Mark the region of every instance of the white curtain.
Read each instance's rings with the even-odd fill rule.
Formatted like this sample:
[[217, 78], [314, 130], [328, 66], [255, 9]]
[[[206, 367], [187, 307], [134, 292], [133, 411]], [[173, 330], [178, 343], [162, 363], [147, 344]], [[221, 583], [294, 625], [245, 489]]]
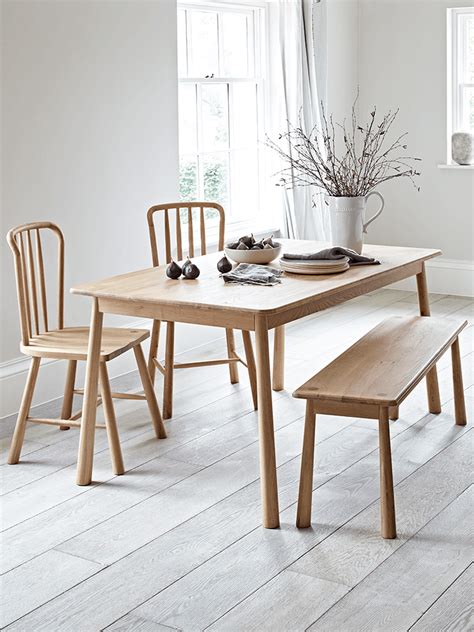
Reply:
[[[301, 124], [305, 132], [309, 133], [320, 120], [320, 101], [325, 102], [326, 89], [325, 0], [273, 0], [269, 5], [269, 59], [271, 90], [272, 97], [270, 134], [273, 140], [277, 140], [278, 134], [288, 131], [288, 123], [294, 125]], [[313, 187], [297, 187], [289, 189], [281, 187], [279, 199], [281, 205], [284, 233], [286, 237], [324, 240], [326, 236], [326, 213], [323, 199], [318, 190]], [[274, 172], [286, 166], [273, 157]], [[278, 204], [278, 197], [274, 198]]]

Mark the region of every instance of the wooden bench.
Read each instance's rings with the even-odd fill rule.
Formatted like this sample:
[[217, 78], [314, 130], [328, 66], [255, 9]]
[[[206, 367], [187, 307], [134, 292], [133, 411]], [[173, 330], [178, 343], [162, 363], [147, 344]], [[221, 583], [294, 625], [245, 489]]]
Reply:
[[466, 416], [458, 335], [468, 322], [416, 316], [412, 317], [392, 317], [381, 323], [294, 392], [294, 397], [307, 399], [297, 517], [297, 527], [309, 527], [311, 523], [311, 511], [316, 413], [378, 419], [379, 427], [381, 506], [381, 533], [384, 538], [396, 538], [396, 527], [389, 423], [389, 409], [398, 406], [428, 373], [443, 354], [451, 346], [456, 425], [466, 425]]

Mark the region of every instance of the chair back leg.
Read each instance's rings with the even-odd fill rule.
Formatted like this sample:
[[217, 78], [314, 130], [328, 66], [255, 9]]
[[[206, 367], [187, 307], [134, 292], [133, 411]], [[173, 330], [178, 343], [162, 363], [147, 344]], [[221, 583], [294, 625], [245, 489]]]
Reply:
[[157, 320], [154, 320], [153, 323], [150, 342], [148, 361], [148, 370], [152, 384], [154, 384], [155, 380], [156, 368], [155, 361], [157, 358], [160, 330], [161, 322]]
[[396, 526], [393, 482], [389, 417], [389, 412], [387, 407], [381, 407], [379, 419], [379, 443], [380, 465], [380, 486], [381, 508], [381, 534], [383, 538], [390, 539], [396, 538]]
[[121, 475], [125, 472], [120, 442], [111, 391], [107, 368], [105, 362], [100, 362], [99, 373], [100, 384], [106, 427], [113, 470], [116, 475]]
[[[226, 338], [227, 346], [228, 358], [236, 358], [235, 343], [234, 334], [232, 329], [226, 329]], [[239, 377], [237, 363], [233, 362], [229, 364], [229, 374], [231, 383], [235, 384], [239, 382]]]
[[31, 406], [33, 396], [41, 360], [40, 358], [32, 357], [31, 362], [25, 387], [19, 412], [9, 453], [8, 460], [8, 464], [15, 464], [19, 461], [25, 433], [27, 420]]
[[149, 376], [145, 359], [141, 345], [137, 345], [133, 349], [147, 402], [157, 438], [166, 438], [166, 432], [161, 414], [157, 404], [152, 383]]
[[[77, 364], [75, 360], [69, 360], [68, 365], [65, 386], [64, 391], [62, 408], [61, 413], [61, 419], [68, 419], [71, 417], [73, 404], [75, 381]], [[59, 426], [60, 430], [69, 430], [71, 426], [64, 425]]]
[[167, 322], [165, 352], [165, 364], [163, 400], [163, 419], [169, 419], [172, 417], [173, 403], [173, 389], [174, 367], [174, 346], [175, 324], [174, 322]]
[[302, 454], [297, 515], [296, 525], [300, 528], [305, 528], [310, 527], [311, 523], [313, 480], [314, 457], [315, 443], [315, 434], [316, 418], [313, 400], [307, 400]]

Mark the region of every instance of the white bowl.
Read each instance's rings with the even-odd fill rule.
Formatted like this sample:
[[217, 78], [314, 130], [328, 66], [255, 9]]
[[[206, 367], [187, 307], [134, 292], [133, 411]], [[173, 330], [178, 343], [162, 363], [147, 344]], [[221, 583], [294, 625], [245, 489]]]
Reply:
[[282, 249], [282, 245], [274, 241], [276, 247], [270, 249], [246, 250], [231, 249], [227, 247], [224, 248], [225, 253], [228, 258], [238, 263], [261, 264], [267, 264], [279, 257]]

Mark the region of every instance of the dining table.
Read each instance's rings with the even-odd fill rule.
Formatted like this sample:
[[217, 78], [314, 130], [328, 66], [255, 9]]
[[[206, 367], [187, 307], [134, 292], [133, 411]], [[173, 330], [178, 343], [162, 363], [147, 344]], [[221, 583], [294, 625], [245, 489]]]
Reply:
[[[280, 283], [272, 286], [244, 285], [224, 282], [215, 266], [223, 254], [216, 252], [192, 259], [201, 271], [196, 280], [172, 280], [167, 277], [164, 265], [130, 272], [72, 287], [71, 293], [92, 297], [92, 307], [76, 483], [86, 486], [92, 482], [101, 336], [104, 314], [115, 314], [171, 322], [179, 322], [255, 332], [255, 365], [257, 384], [259, 451], [263, 527], [279, 528], [279, 511], [272, 396], [272, 391], [284, 389], [284, 325], [410, 277], [416, 277], [420, 315], [429, 316], [430, 310], [425, 267], [426, 261], [441, 254], [437, 249], [376, 245], [364, 245], [363, 254], [378, 260], [379, 265], [358, 265], [338, 274], [310, 275], [283, 273]], [[315, 241], [282, 239], [283, 252], [312, 253], [328, 247], [327, 243]], [[440, 412], [436, 365], [430, 371], [427, 378], [429, 408], [431, 412]], [[270, 359], [269, 330], [275, 330], [274, 343], [273, 374]], [[314, 326], [316, 334], [318, 325], [316, 319]], [[277, 260], [270, 265], [279, 267]]]

